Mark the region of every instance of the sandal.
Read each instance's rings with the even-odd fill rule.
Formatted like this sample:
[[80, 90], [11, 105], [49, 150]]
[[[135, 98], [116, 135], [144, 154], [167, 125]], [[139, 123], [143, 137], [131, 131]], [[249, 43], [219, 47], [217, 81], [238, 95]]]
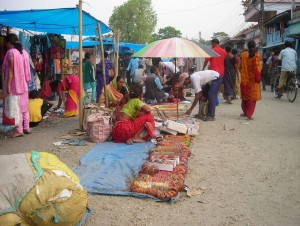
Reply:
[[17, 132], [13, 134], [9, 137], [12, 138], [22, 137], [24, 134], [22, 133], [17, 133]]
[[31, 134], [31, 131], [29, 130], [23, 130], [23, 133], [26, 134]]

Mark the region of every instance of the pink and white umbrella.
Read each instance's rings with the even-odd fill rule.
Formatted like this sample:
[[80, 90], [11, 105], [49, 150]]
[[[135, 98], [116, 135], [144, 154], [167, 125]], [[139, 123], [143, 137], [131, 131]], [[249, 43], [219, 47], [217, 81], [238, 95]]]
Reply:
[[193, 42], [186, 39], [174, 37], [175, 38], [164, 39], [153, 42], [147, 45], [143, 48], [137, 52], [133, 54], [133, 57], [146, 57], [177, 58], [182, 57], [185, 58], [191, 58], [214, 57], [218, 57], [219, 55], [207, 46], [201, 44], [197, 44]]

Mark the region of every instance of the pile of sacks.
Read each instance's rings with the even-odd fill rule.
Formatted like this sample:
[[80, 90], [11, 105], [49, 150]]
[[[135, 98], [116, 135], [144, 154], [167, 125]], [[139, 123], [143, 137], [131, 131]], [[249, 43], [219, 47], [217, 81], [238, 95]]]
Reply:
[[76, 225], [85, 214], [87, 206], [88, 198], [87, 193], [80, 184], [79, 179], [71, 170], [54, 155], [44, 152], [32, 152], [28, 153], [23, 153], [11, 155], [2, 155], [0, 158], [0, 169], [1, 173], [0, 180], [0, 225], [11, 226], [19, 225], [22, 226], [55, 226], [67, 226]]

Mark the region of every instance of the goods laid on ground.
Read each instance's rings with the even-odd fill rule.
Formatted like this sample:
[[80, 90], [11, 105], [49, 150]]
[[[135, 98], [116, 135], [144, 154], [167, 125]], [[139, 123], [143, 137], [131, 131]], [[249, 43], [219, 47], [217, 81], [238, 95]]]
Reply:
[[33, 151], [29, 153], [23, 153], [11, 155], [2, 155], [0, 158], [0, 169], [1, 173], [0, 180], [0, 225], [11, 226], [19, 225], [24, 226], [30, 225], [33, 226], [50, 226], [54, 225], [67, 226], [76, 225], [85, 214], [87, 206], [87, 193], [82, 187], [79, 182], [79, 178], [63, 163], [55, 156], [48, 153], [42, 152], [38, 153]]
[[161, 200], [164, 200], [176, 197], [179, 192], [183, 191], [184, 185], [185, 176], [188, 170], [187, 166], [188, 158], [191, 154], [189, 147], [188, 147], [191, 141], [191, 137], [188, 135], [177, 136], [169, 135], [165, 135], [163, 140], [158, 142], [156, 147], [150, 149], [149, 152], [148, 161], [144, 162], [141, 169], [139, 173], [131, 182], [130, 190], [134, 192], [151, 195]]

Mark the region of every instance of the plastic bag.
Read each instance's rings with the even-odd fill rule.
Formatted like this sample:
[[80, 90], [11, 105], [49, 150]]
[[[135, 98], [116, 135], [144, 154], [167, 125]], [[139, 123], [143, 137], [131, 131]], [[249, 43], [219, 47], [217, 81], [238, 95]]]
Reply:
[[5, 97], [5, 114], [7, 118], [11, 119], [15, 119], [15, 125], [16, 127], [19, 123], [20, 119], [20, 107], [19, 100], [20, 102], [19, 96], [11, 95], [9, 95]]
[[88, 140], [92, 142], [103, 142], [109, 139], [110, 135], [111, 137], [112, 129], [111, 116], [100, 115], [102, 114], [100, 113], [95, 113], [88, 116], [87, 121], [87, 128]]

